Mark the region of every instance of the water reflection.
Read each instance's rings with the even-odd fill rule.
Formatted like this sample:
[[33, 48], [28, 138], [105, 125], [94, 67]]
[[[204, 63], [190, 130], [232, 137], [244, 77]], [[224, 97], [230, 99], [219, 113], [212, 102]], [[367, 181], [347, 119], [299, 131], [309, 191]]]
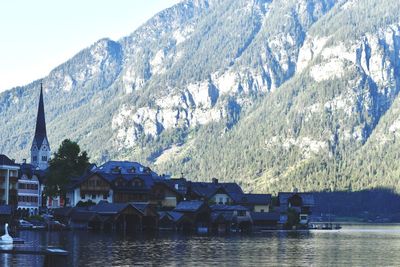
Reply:
[[[130, 266], [134, 265], [177, 266], [206, 266], [215, 265], [230, 266], [277, 266], [343, 265], [360, 266], [396, 266], [400, 261], [400, 257], [397, 253], [400, 249], [400, 226], [371, 226], [363, 227], [357, 226], [342, 229], [338, 231], [288, 232], [276, 232], [258, 233], [250, 235], [212, 236], [181, 235], [172, 233], [138, 234], [131, 236], [123, 236], [119, 234], [105, 233], [92, 233], [83, 231], [67, 232], [41, 232], [25, 231], [20, 233], [21, 237], [28, 241], [24, 246], [58, 246], [64, 248], [70, 252], [68, 259], [68, 266]], [[34, 256], [21, 256], [1, 255], [0, 263], [5, 266], [42, 266], [43, 258]]]

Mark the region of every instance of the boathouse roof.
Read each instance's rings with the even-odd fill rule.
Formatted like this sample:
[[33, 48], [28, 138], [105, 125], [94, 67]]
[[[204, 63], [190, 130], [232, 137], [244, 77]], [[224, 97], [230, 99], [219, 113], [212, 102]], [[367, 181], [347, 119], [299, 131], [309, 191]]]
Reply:
[[192, 200], [194, 201], [182, 201], [179, 203], [178, 204], [174, 210], [174, 211], [183, 212], [196, 212], [201, 209], [204, 204], [204, 202], [202, 201]]
[[304, 192], [301, 193], [297, 192], [279, 192], [278, 195], [279, 202], [280, 206], [287, 206], [288, 204], [289, 199], [293, 197], [294, 196], [298, 196], [301, 198], [302, 202], [302, 206], [315, 206], [315, 201], [314, 196], [312, 193]]

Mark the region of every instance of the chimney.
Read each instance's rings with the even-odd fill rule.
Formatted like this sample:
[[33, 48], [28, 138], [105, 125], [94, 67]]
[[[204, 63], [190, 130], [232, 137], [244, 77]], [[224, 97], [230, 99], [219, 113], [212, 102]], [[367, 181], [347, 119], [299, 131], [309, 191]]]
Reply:
[[212, 178], [212, 183], [214, 184], [218, 184], [218, 179], [216, 178]]

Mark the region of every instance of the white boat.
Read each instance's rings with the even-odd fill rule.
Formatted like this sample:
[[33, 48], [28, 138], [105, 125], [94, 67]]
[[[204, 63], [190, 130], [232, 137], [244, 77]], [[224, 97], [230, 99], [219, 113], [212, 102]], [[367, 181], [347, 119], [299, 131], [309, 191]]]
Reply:
[[12, 245], [13, 243], [13, 238], [9, 235], [8, 230], [8, 223], [6, 223], [5, 226], [5, 233], [4, 235], [0, 237], [0, 245]]

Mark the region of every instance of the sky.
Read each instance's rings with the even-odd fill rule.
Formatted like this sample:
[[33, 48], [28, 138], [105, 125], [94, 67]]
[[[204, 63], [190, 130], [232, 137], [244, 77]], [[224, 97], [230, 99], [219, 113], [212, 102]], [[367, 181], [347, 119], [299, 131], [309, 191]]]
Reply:
[[16, 86], [21, 86], [46, 76], [52, 69], [61, 64], [83, 49], [89, 46], [98, 40], [106, 37], [116, 40], [131, 33], [158, 12], [175, 4], [180, 0], [0, 0], [0, 92]]

